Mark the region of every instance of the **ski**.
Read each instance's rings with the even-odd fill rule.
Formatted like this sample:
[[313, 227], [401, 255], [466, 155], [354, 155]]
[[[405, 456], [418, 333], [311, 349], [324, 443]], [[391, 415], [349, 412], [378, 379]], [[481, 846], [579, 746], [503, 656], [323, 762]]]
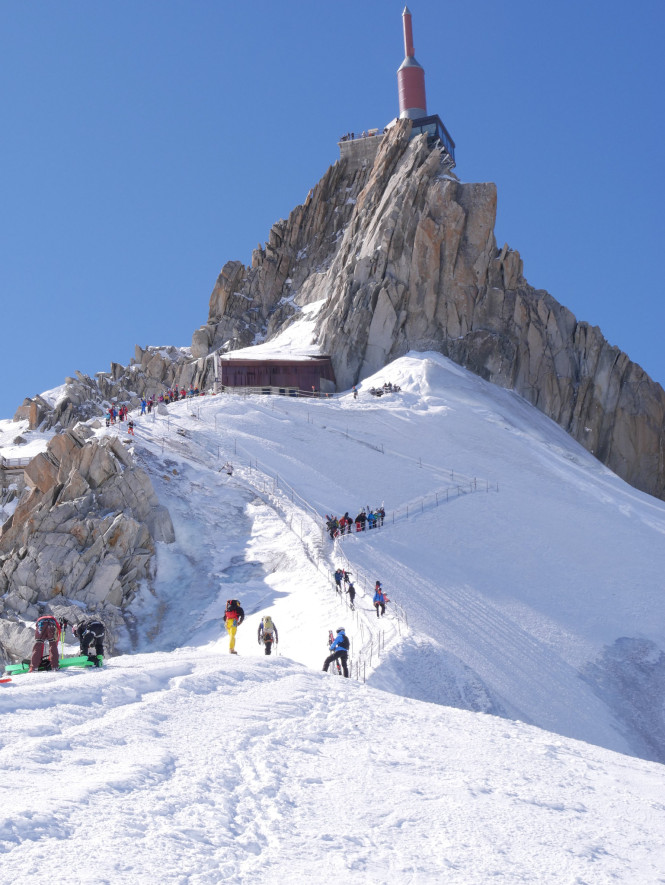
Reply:
[[12, 682], [12, 681], [11, 677], [1, 677], [0, 679], [0, 683], [8, 683]]
[[[78, 667], [85, 668], [95, 666], [88, 656], [82, 655], [77, 656], [60, 658], [59, 668], [64, 669], [70, 667]], [[16, 675], [28, 672], [30, 665], [28, 661], [15, 664], [9, 664], [5, 665], [5, 673]], [[98, 660], [102, 657], [98, 655]], [[40, 672], [49, 672], [47, 670]]]

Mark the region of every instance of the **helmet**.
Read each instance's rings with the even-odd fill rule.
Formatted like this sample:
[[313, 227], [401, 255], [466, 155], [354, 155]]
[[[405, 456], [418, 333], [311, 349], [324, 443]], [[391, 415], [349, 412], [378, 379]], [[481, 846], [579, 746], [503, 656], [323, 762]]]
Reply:
[[337, 628], [336, 632], [339, 633], [343, 633], [345, 632], [344, 628]]

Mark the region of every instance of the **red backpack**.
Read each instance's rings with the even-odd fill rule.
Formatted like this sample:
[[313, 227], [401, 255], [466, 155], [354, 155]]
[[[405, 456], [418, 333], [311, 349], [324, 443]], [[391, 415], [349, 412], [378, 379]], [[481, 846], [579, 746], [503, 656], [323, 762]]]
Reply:
[[232, 619], [236, 621], [239, 617], [239, 613], [238, 608], [239, 604], [238, 600], [228, 600], [226, 606], [226, 610], [225, 614], [226, 620]]

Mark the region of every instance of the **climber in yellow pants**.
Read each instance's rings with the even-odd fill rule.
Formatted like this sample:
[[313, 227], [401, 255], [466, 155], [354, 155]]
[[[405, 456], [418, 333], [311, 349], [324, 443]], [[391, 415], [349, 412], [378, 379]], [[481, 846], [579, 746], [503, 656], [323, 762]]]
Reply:
[[225, 626], [230, 638], [229, 651], [232, 654], [238, 654], [235, 650], [235, 642], [237, 629], [244, 619], [244, 612], [238, 600], [228, 600], [226, 605], [225, 618]]

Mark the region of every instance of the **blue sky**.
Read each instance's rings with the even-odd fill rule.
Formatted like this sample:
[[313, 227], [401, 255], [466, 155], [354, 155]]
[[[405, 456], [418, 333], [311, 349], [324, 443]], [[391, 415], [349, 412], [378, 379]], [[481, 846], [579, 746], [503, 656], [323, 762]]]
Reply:
[[[57, 385], [77, 369], [90, 374], [130, 360], [136, 344], [190, 344], [192, 332], [207, 320], [208, 300], [218, 272], [229, 258], [249, 263], [253, 247], [267, 239], [271, 225], [300, 202], [338, 156], [337, 139], [344, 132], [384, 125], [397, 114], [396, 70], [403, 57], [401, 24], [402, 0], [268, 3], [201, 0], [62, 0], [0, 1], [0, 294], [2, 299], [0, 417], [10, 417], [25, 397]], [[497, 240], [521, 251], [527, 281], [548, 291], [579, 318], [593, 324], [661, 383], [665, 383], [662, 253], [665, 240], [663, 138], [665, 7], [661, 0], [563, 2], [411, 0], [416, 56], [426, 71], [428, 110], [439, 113], [457, 143], [457, 173], [463, 181], [495, 181], [498, 187]]]

